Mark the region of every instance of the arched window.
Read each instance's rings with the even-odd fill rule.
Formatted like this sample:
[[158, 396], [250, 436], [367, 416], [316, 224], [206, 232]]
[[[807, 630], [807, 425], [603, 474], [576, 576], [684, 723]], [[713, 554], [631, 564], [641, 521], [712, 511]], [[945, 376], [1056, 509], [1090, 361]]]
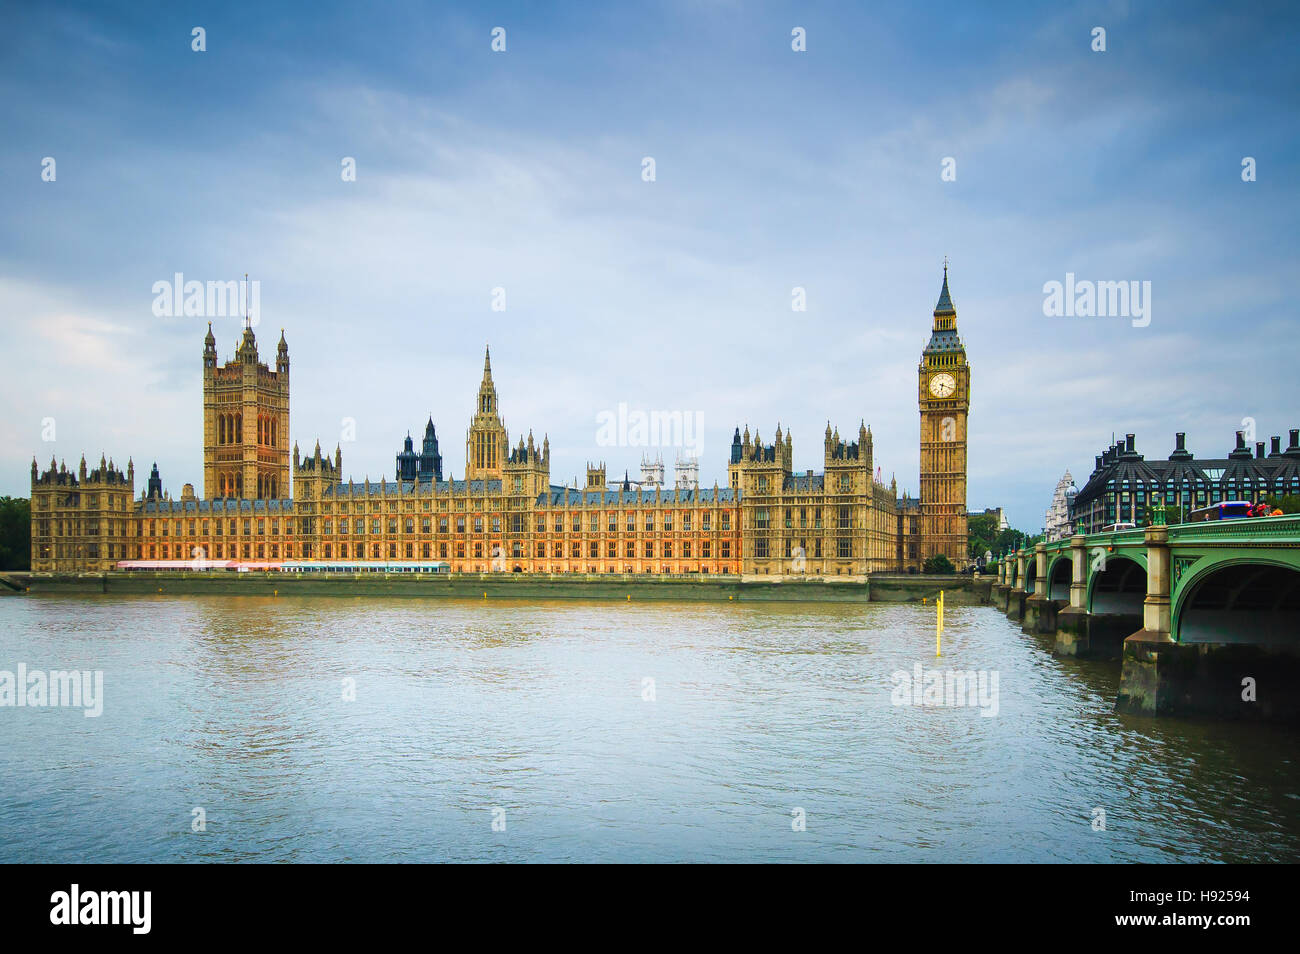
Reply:
[[217, 444], [224, 444], [225, 434], [225, 421], [223, 416], [218, 415], [217, 420], [218, 427]]
[[272, 417], [270, 424], [270, 445], [273, 447], [277, 446], [276, 437], [277, 439], [277, 433], [276, 420]]
[[234, 424], [235, 442], [239, 443], [243, 441], [242, 414], [236, 414], [234, 418]]

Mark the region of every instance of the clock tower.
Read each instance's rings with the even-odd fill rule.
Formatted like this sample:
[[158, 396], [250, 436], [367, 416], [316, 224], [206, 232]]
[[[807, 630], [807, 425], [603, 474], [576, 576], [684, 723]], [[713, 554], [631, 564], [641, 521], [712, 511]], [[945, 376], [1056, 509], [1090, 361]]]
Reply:
[[920, 421], [920, 551], [922, 560], [942, 553], [960, 571], [968, 563], [966, 495], [967, 467], [967, 416], [969, 405], [969, 369], [963, 344], [957, 330], [956, 313], [948, 287], [947, 264], [945, 260], [942, 290], [934, 310], [932, 335], [922, 354], [918, 370]]

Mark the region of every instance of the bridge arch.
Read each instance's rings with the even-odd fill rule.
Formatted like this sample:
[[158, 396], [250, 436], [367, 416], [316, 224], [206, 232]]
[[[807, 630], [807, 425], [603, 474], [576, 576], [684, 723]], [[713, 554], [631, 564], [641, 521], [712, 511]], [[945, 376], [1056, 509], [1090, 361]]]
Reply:
[[1047, 575], [1047, 597], [1052, 600], [1069, 600], [1073, 569], [1073, 559], [1067, 552], [1056, 555], [1049, 565]]
[[1023, 579], [1017, 581], [1017, 586], [1021, 589], [1030, 594], [1034, 593], [1036, 574], [1037, 560], [1035, 555], [1031, 552], [1026, 562], [1026, 569]]
[[1120, 553], [1107, 553], [1104, 560], [1091, 565], [1088, 577], [1088, 589], [1087, 608], [1090, 614], [1142, 616], [1147, 589], [1147, 576], [1145, 552], [1127, 551]]
[[1300, 645], [1300, 568], [1284, 560], [1257, 557], [1245, 559], [1205, 559], [1186, 569], [1177, 586], [1171, 624], [1172, 636], [1179, 643], [1245, 644], [1271, 646]]

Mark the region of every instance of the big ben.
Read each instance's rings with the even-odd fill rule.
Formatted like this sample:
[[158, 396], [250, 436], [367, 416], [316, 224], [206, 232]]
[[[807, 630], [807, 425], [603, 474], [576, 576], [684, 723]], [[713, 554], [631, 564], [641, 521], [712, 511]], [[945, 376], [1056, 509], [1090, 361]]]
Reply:
[[945, 260], [943, 284], [933, 315], [932, 335], [922, 354], [918, 370], [920, 421], [920, 528], [922, 560], [942, 553], [959, 571], [968, 563], [966, 495], [967, 465], [967, 418], [969, 406], [970, 373], [963, 344], [958, 333], [956, 313], [948, 287], [947, 265]]

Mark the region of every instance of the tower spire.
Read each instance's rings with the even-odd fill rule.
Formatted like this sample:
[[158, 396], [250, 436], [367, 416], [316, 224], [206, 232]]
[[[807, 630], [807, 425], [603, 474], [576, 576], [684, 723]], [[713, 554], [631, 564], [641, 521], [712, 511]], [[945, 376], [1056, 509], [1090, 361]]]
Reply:
[[944, 273], [942, 286], [940, 296], [934, 310], [934, 316], [946, 316], [951, 315], [955, 316], [956, 312], [950, 295], [948, 283], [948, 260], [946, 255], [944, 261]]

